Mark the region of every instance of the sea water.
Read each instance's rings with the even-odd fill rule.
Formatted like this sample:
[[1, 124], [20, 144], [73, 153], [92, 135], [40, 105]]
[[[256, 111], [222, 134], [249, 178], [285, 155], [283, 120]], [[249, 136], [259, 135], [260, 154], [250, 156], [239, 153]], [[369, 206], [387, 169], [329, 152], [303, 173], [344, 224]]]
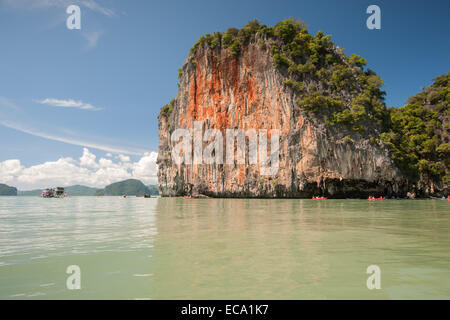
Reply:
[[[432, 299], [450, 299], [450, 201], [432, 200], [392, 200], [378, 201], [356, 200], [246, 199], [197, 199], [167, 198], [71, 197], [63, 199], [43, 199], [36, 197], [0, 197], [0, 299]], [[68, 266], [79, 266], [80, 290], [71, 290], [67, 280], [73, 275], [67, 272]], [[380, 289], [369, 289], [367, 267], [378, 266]]]

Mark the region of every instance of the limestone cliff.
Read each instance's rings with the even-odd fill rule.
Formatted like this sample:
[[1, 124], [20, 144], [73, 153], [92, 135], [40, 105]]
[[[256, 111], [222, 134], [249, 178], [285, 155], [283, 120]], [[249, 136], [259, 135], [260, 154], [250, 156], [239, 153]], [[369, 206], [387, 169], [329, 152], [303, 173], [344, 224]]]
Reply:
[[[378, 87], [368, 87], [374, 78], [372, 71], [362, 72], [363, 59], [357, 56], [349, 58], [323, 35], [309, 36], [302, 25], [292, 21], [288, 24], [272, 27], [260, 26], [256, 21], [244, 32], [234, 29], [223, 34], [215, 34], [199, 39], [180, 71], [179, 89], [176, 98], [161, 110], [159, 117], [159, 135], [158, 174], [160, 194], [164, 196], [203, 194], [210, 196], [233, 197], [310, 197], [314, 195], [324, 195], [331, 198], [364, 197], [370, 195], [405, 196], [412, 186], [395, 165], [385, 147], [373, 138], [382, 130], [385, 107]], [[245, 164], [177, 164], [173, 160], [171, 134], [178, 128], [193, 129], [196, 121], [201, 122], [203, 131], [214, 128], [223, 132], [224, 138], [226, 129], [266, 129], [270, 135], [271, 130], [279, 129], [279, 168], [274, 175], [262, 175], [258, 164], [250, 164], [247, 146]], [[370, 97], [365, 100], [364, 92]]]

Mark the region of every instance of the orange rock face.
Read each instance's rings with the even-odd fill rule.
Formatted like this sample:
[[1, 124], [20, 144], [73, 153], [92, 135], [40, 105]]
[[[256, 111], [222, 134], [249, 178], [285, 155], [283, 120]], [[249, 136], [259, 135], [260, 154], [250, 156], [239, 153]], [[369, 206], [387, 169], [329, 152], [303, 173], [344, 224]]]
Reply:
[[[295, 93], [283, 85], [284, 75], [274, 67], [270, 51], [254, 44], [244, 47], [238, 58], [231, 56], [227, 49], [214, 50], [207, 47], [198, 49], [194, 57], [189, 57], [183, 66], [177, 97], [171, 112], [162, 112], [159, 116], [159, 137], [158, 174], [160, 193], [164, 196], [171, 196], [191, 194], [204, 194], [210, 196], [237, 197], [309, 197], [313, 195], [325, 195], [329, 197], [356, 197], [379, 193], [390, 195], [402, 194], [405, 188], [403, 179], [386, 152], [361, 138], [350, 142], [327, 129], [324, 124], [312, 121], [295, 104]], [[258, 133], [266, 129], [269, 143], [273, 133], [279, 132], [279, 166], [274, 174], [262, 175], [260, 163], [252, 164], [249, 160], [249, 137], [245, 152], [245, 163], [185, 164], [179, 164], [174, 161], [172, 152], [177, 141], [171, 141], [171, 134], [178, 129], [187, 129], [193, 133], [195, 122], [200, 122], [204, 133], [209, 129], [216, 129], [222, 132], [224, 156], [227, 148], [226, 129], [254, 130]], [[203, 141], [202, 150], [208, 145], [210, 141]]]

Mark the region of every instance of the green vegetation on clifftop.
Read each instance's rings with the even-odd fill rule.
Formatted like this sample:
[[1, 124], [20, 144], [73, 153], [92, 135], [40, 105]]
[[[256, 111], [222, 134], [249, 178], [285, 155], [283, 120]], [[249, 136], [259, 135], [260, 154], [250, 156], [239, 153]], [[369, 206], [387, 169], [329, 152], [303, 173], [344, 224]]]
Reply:
[[450, 101], [450, 72], [434, 79], [434, 84], [409, 99], [408, 104], [401, 108], [390, 108], [390, 115], [391, 125], [389, 130], [381, 134], [381, 141], [388, 146], [393, 158], [401, 169], [409, 175], [426, 181], [431, 179], [437, 182], [441, 181], [446, 184], [450, 184], [450, 113], [449, 109]]
[[389, 119], [389, 113], [384, 103], [385, 92], [380, 90], [384, 82], [371, 69], [364, 70], [367, 60], [355, 54], [346, 57], [342, 48], [335, 46], [329, 36], [320, 31], [313, 35], [309, 34], [306, 25], [299, 20], [291, 18], [280, 22], [271, 27], [261, 24], [256, 19], [251, 21], [241, 29], [230, 28], [224, 34], [217, 32], [201, 36], [191, 49], [190, 54], [193, 60], [198, 49], [207, 46], [212, 49], [228, 49], [231, 55], [237, 58], [244, 47], [251, 43], [255, 43], [262, 48], [269, 47], [275, 66], [288, 77], [284, 82], [285, 86], [291, 88], [297, 96], [297, 106], [312, 118], [323, 118], [329, 127], [338, 125], [347, 127], [351, 131], [363, 134], [367, 132], [369, 128], [375, 128], [379, 132], [386, 126]]

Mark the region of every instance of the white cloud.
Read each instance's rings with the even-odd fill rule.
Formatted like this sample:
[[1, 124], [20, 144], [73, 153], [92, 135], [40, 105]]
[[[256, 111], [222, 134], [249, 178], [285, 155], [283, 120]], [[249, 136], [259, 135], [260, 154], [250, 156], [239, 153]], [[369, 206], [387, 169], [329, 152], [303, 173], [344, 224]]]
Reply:
[[[0, 4], [4, 4], [4, 6], [17, 10], [44, 10], [52, 8], [55, 8], [60, 11], [55, 22], [51, 24], [53, 27], [62, 23], [65, 23], [67, 17], [66, 8], [71, 5], [77, 5], [80, 7], [82, 16], [83, 18], [83, 12], [91, 11], [109, 17], [114, 17], [118, 16], [114, 10], [101, 5], [102, 1], [94, 0], [0, 0]], [[95, 48], [103, 32], [101, 31], [94, 31], [86, 32], [86, 30], [83, 26], [80, 34], [87, 40], [87, 50]]]
[[98, 168], [98, 164], [96, 162], [96, 156], [92, 153], [86, 148], [83, 148], [83, 154], [81, 158], [80, 156], [80, 165], [83, 166], [93, 168]]
[[[147, 149], [134, 148], [113, 146], [79, 139], [79, 134], [67, 128], [52, 128], [52, 134], [39, 128], [43, 128], [43, 124], [39, 123], [28, 116], [27, 113], [5, 97], [0, 96], [0, 125], [15, 130], [35, 136], [47, 139], [84, 147], [102, 150], [109, 153], [133, 155], [142, 155], [149, 150]], [[46, 129], [52, 126], [46, 125]]]
[[99, 164], [100, 168], [109, 168], [114, 167], [114, 162], [110, 159], [100, 158], [99, 160]]
[[119, 154], [118, 157], [120, 160], [120, 161], [125, 162], [130, 162], [130, 157], [128, 156], [124, 156], [126, 155]]
[[8, 160], [1, 162], [0, 163], [0, 181], [10, 181], [14, 180], [14, 177], [20, 173], [23, 168], [21, 165], [20, 160], [14, 159], [10, 159], [12, 160]]
[[0, 162], [0, 182], [17, 187], [21, 190], [26, 190], [42, 188], [54, 186], [66, 186], [78, 184], [96, 187], [103, 187], [108, 184], [123, 180], [132, 178], [141, 180], [145, 184], [152, 184], [157, 182], [157, 166], [156, 164], [157, 152], [151, 152], [146, 153], [136, 162], [115, 162], [109, 159], [101, 158], [97, 162], [95, 155], [86, 148], [83, 148], [83, 154], [78, 161], [69, 157], [64, 157], [57, 160], [35, 165], [29, 167], [23, 166], [19, 159], [12, 159]]
[[98, 107], [96, 107], [88, 103], [85, 103], [81, 101], [76, 101], [72, 99], [66, 99], [68, 100], [51, 98], [47, 98], [43, 100], [36, 100], [36, 102], [54, 107], [74, 108], [78, 108], [84, 110], [86, 110], [97, 111], [102, 109]]
[[115, 12], [111, 9], [106, 8], [101, 6], [98, 2], [91, 0], [84, 0], [80, 1], [81, 4], [82, 5], [92, 10], [93, 11], [98, 12], [102, 14], [110, 17], [115, 15]]
[[83, 33], [83, 35], [87, 41], [87, 49], [90, 49], [96, 47], [99, 39], [103, 32], [99, 31], [95, 31], [93, 32], [89, 32]]
[[74, 139], [48, 134], [40, 131], [26, 128], [18, 124], [7, 121], [0, 121], [0, 125], [19, 131], [32, 135], [47, 139], [66, 143], [80, 146], [92, 148], [109, 152], [133, 155], [140, 155], [144, 154], [147, 150], [133, 150], [110, 146]]
[[14, 110], [18, 110], [21, 109], [12, 102], [8, 99], [2, 96], [0, 96], [0, 105]]
[[155, 152], [147, 152], [149, 153], [145, 153], [143, 157], [137, 162], [131, 164], [131, 167], [133, 175], [137, 177], [144, 177], [153, 175], [158, 172], [157, 171], [157, 166], [156, 162], [157, 158], [157, 153]]
[[26, 9], [30, 10], [37, 9], [45, 9], [53, 7], [67, 8], [66, 7], [73, 4], [90, 9], [91, 10], [109, 17], [115, 16], [116, 14], [114, 10], [104, 7], [98, 3], [100, 1], [88, 0], [3, 0], [2, 2], [11, 7], [17, 9]]

